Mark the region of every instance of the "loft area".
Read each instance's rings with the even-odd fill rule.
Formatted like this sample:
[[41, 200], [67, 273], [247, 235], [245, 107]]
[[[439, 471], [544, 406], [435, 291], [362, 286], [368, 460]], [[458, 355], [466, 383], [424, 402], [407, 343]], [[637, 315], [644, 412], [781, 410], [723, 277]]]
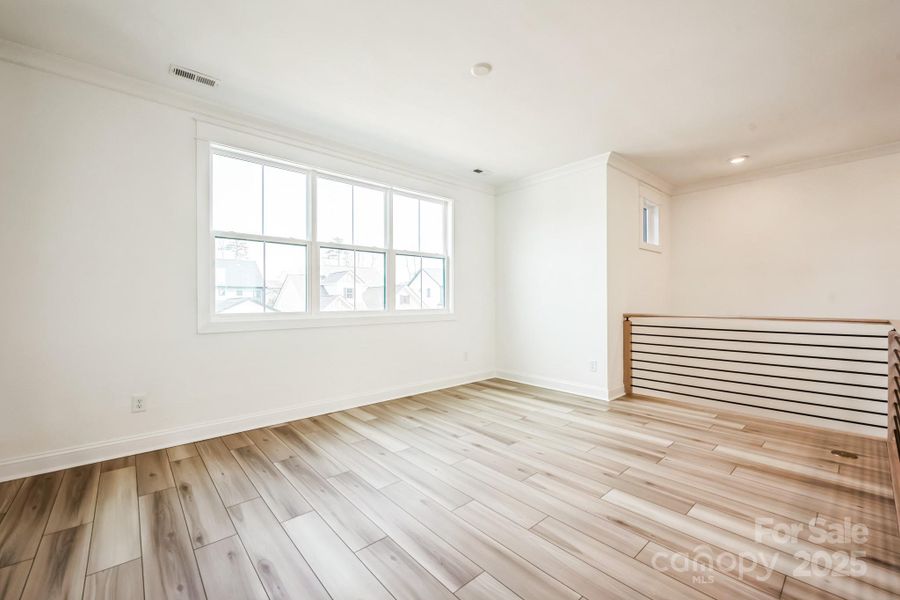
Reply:
[[427, 3], [193, 2], [6, 1], [0, 7], [0, 240], [7, 284], [0, 298], [0, 600], [226, 598], [521, 600], [622, 598], [870, 600], [900, 597], [900, 439], [899, 120], [900, 4], [892, 0], [712, 2]]

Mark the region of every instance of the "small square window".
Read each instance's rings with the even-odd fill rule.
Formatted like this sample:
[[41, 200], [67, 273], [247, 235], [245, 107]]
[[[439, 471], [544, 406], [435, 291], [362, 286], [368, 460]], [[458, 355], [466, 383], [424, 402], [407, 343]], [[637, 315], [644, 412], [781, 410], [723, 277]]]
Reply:
[[646, 249], [659, 250], [660, 246], [660, 206], [643, 197], [641, 203], [641, 247]]

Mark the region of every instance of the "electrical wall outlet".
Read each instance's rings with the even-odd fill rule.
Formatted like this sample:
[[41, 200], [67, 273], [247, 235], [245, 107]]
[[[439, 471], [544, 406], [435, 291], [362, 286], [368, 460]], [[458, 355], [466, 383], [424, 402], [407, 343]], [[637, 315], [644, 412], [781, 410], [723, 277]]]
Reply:
[[132, 396], [132, 402], [131, 409], [133, 413], [141, 412], [145, 412], [147, 409], [147, 399], [146, 395], [142, 394], [136, 394]]
[[469, 353], [468, 351], [464, 351], [463, 354], [463, 360], [464, 362], [468, 362], [469, 358]]
[[598, 361], [594, 360], [595, 361], [590, 361], [589, 366], [590, 373], [591, 372], [598, 372]]

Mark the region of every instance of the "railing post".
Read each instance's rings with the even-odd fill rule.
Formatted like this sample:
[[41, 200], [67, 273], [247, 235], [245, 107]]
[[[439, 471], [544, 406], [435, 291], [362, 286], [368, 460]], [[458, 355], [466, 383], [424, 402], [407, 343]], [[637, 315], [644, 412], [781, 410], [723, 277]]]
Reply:
[[631, 350], [632, 342], [632, 323], [626, 315], [623, 322], [623, 381], [626, 395], [629, 396], [632, 394], [632, 355]]
[[894, 494], [895, 509], [900, 522], [900, 323], [892, 323], [896, 328], [889, 333], [888, 350], [888, 408], [887, 412], [888, 424], [888, 457]]

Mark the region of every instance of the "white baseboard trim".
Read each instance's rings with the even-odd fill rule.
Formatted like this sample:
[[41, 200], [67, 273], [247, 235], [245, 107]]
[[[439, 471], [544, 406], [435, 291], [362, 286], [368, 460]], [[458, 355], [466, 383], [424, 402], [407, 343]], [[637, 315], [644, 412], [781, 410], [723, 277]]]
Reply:
[[307, 404], [259, 412], [228, 418], [55, 450], [0, 461], [0, 482], [154, 450], [281, 423], [360, 406], [366, 405], [491, 378], [497, 375], [492, 371], [484, 371], [443, 379], [426, 381], [411, 385], [388, 388], [365, 394], [340, 397]]
[[608, 400], [612, 400], [620, 398], [626, 396], [626, 390], [623, 384], [614, 388], [609, 388], [608, 393], [609, 397]]
[[520, 383], [542, 387], [553, 390], [570, 393], [604, 401], [608, 401], [624, 394], [624, 387], [611, 390], [601, 386], [593, 386], [580, 383], [537, 375], [497, 370], [496, 377]]

